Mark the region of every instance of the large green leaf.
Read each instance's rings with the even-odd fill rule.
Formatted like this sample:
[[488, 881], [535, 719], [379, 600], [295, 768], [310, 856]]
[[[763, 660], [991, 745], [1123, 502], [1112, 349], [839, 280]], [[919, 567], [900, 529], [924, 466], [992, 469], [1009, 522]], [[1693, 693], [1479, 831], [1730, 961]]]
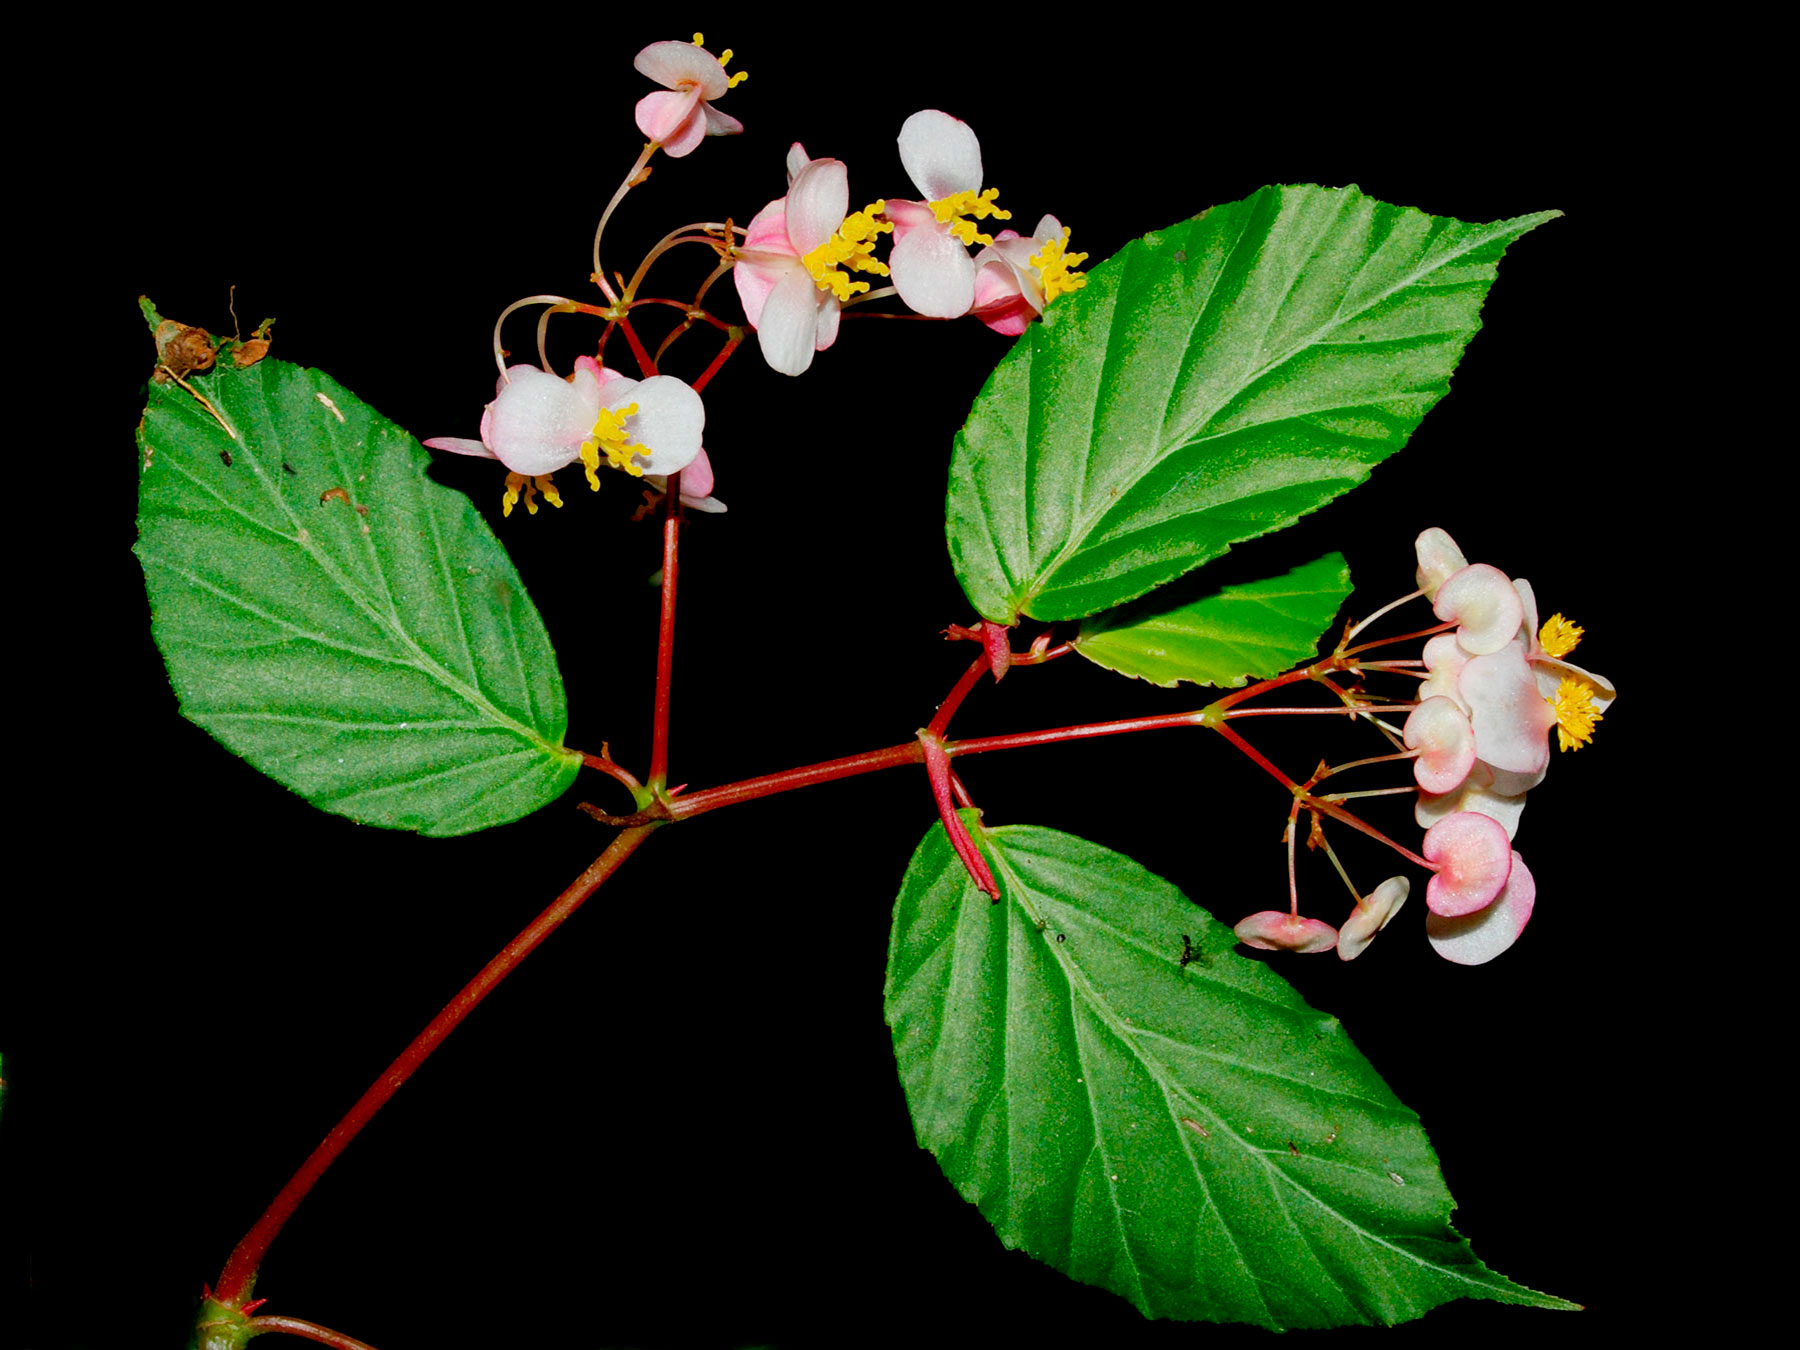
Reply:
[[985, 831], [967, 814], [1003, 892], [995, 903], [971, 884], [940, 826], [934, 826], [911, 861], [896, 907], [886, 985], [886, 1014], [918, 1139], [1003, 1238], [1079, 1280], [1118, 1292], [1149, 1316], [1250, 1322], [1276, 1328], [1400, 1322], [1463, 1295], [1558, 1309], [1575, 1306], [1526, 1289], [1487, 1269], [1448, 1223], [1453, 1205], [1417, 1116], [1395, 1098], [1334, 1020], [1310, 1008], [1269, 968], [1234, 953], [1235, 935], [1130, 859], [1069, 835], [1025, 826]]
[[218, 411], [217, 419], [181, 385], [153, 383], [140, 432], [139, 543], [158, 641], [184, 714], [260, 769], [322, 808], [371, 824], [450, 836], [517, 819], [554, 799], [573, 781], [581, 758], [561, 744], [567, 721], [562, 682], [545, 629], [502, 547], [465, 497], [426, 479], [427, 454], [416, 441], [321, 372], [266, 359], [246, 370], [224, 370], [189, 382]]
[[1104, 667], [1167, 687], [1183, 681], [1241, 688], [1247, 677], [1267, 678], [1314, 656], [1321, 636], [1352, 589], [1348, 566], [1341, 554], [1332, 553], [1296, 567], [1282, 576], [1203, 590], [1193, 598], [1169, 592], [1194, 589], [1186, 581], [1162, 589], [1134, 603], [1087, 619], [1071, 645], [1081, 654]]
[[1134, 242], [1090, 273], [1086, 288], [1055, 300], [995, 369], [957, 440], [947, 507], [948, 543], [957, 574], [974, 608], [991, 621], [1076, 619], [1128, 601], [1224, 552], [1232, 544], [1282, 527], [1366, 479], [1372, 466], [1398, 450], [1448, 385], [1508, 242], [1559, 213], [1544, 212], [1490, 224], [1469, 224], [1371, 200], [1356, 188], [1274, 187]]

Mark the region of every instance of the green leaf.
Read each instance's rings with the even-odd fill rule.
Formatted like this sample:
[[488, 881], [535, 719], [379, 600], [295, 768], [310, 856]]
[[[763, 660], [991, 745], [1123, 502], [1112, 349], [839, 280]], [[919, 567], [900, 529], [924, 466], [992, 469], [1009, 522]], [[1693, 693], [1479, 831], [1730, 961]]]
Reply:
[[1398, 450], [1448, 385], [1508, 242], [1560, 213], [1544, 212], [1490, 224], [1469, 224], [1375, 201], [1356, 190], [1274, 186], [1132, 243], [1089, 274], [1086, 288], [1055, 300], [995, 368], [956, 443], [947, 508], [948, 544], [958, 578], [977, 611], [992, 621], [1076, 619], [1128, 601], [1224, 552], [1232, 544], [1285, 526], [1366, 479], [1372, 466]]
[[562, 683], [546, 631], [508, 557], [466, 497], [427, 480], [428, 455], [416, 441], [321, 372], [266, 360], [189, 381], [219, 416], [179, 384], [152, 384], [140, 432], [139, 554], [150, 596], [155, 634], [184, 714], [252, 764], [324, 809], [373, 825], [452, 836], [516, 819], [555, 799], [573, 782], [581, 757], [561, 745], [567, 719]]
[[1243, 584], [1207, 588], [1193, 600], [1170, 593], [1195, 589], [1185, 582], [1166, 587], [1130, 605], [1089, 618], [1071, 643], [1075, 650], [1101, 666], [1166, 687], [1183, 681], [1241, 688], [1248, 677], [1263, 678], [1281, 673], [1316, 654], [1319, 640], [1352, 589], [1348, 565], [1341, 554], [1332, 553], [1296, 567], [1283, 576]]
[[1417, 1116], [1398, 1101], [1332, 1018], [1311, 1009], [1267, 966], [1235, 954], [1233, 933], [1130, 859], [1064, 833], [1025, 826], [986, 831], [967, 813], [1003, 892], [995, 903], [973, 887], [939, 825], [928, 834], [910, 864], [896, 906], [889, 958], [885, 1010], [918, 1139], [1003, 1239], [1077, 1279], [1120, 1293], [1147, 1316], [1257, 1323], [1275, 1328], [1399, 1322], [1463, 1295], [1565, 1310], [1576, 1306], [1526, 1289], [1487, 1269], [1448, 1223], [1453, 1205]]

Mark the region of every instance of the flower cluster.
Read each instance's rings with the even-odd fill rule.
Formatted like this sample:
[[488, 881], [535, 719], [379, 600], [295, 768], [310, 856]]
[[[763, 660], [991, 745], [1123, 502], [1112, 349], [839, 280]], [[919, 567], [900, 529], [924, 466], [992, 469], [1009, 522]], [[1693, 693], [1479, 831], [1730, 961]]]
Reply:
[[[1536, 881], [1513, 845], [1527, 792], [1544, 780], [1550, 758], [1549, 735], [1554, 728], [1563, 751], [1585, 746], [1616, 693], [1609, 680], [1566, 661], [1584, 631], [1558, 614], [1540, 624], [1533, 588], [1487, 564], [1470, 564], [1449, 534], [1433, 527], [1415, 540], [1419, 591], [1440, 621], [1418, 661], [1378, 663], [1379, 668], [1423, 667], [1419, 693], [1397, 738], [1411, 764], [1417, 795], [1414, 819], [1426, 830], [1420, 856], [1400, 849], [1433, 871], [1426, 890], [1427, 938], [1439, 955], [1462, 964], [1482, 964], [1509, 948], [1523, 932], [1535, 905]], [[1410, 890], [1405, 877], [1395, 877], [1364, 898], [1341, 930], [1299, 914], [1297, 902], [1287, 911], [1263, 911], [1242, 921], [1235, 931], [1250, 946], [1301, 951], [1337, 950], [1343, 959], [1353, 959], [1396, 912]], [[1339, 797], [1311, 795], [1310, 787], [1335, 770], [1324, 768], [1303, 788], [1296, 786], [1296, 808], [1314, 811], [1316, 845], [1320, 813], [1346, 818]], [[1343, 671], [1363, 668], [1341, 649], [1330, 665]]]
[[[982, 187], [983, 167], [978, 139], [967, 124], [939, 110], [924, 110], [906, 119], [898, 139], [901, 162], [922, 199], [882, 198], [851, 214], [847, 170], [839, 159], [812, 159], [798, 142], [787, 154], [788, 193], [757, 212], [735, 254], [734, 282], [768, 365], [783, 373], [799, 375], [837, 339], [840, 310], [855, 297], [875, 298], [868, 281], [852, 278], [851, 271], [892, 278], [892, 292], [917, 314], [945, 320], [971, 315], [1002, 334], [1015, 335], [1052, 300], [1086, 284], [1076, 267], [1087, 255], [1067, 252], [1070, 231], [1053, 216], [1044, 216], [1030, 238], [1005, 229], [995, 236], [980, 231], [976, 222], [1011, 218], [997, 203], [998, 189]], [[878, 237], [890, 233], [893, 244], [886, 263], [873, 256]]]
[[[747, 333], [701, 308], [708, 289], [727, 269], [767, 364], [784, 374], [799, 375], [838, 338], [840, 314], [847, 305], [894, 294], [921, 316], [948, 319], [970, 314], [1002, 334], [1017, 334], [1055, 298], [1084, 286], [1083, 254], [1068, 251], [1070, 231], [1053, 216], [1043, 216], [1032, 236], [982, 233], [976, 222], [1011, 218], [984, 179], [979, 143], [968, 125], [938, 110], [920, 111], [907, 119], [898, 138], [900, 158], [921, 199], [877, 199], [852, 212], [847, 168], [836, 158], [814, 158], [796, 141], [787, 154], [788, 192], [759, 210], [745, 229], [726, 221], [701, 222], [669, 232], [630, 280], [601, 266], [601, 241], [612, 213], [628, 192], [646, 182], [654, 155], [684, 158], [707, 137], [740, 134], [743, 124], [714, 105], [748, 76], [727, 71], [734, 52], [713, 56], [697, 32], [691, 42], [654, 42], [637, 53], [634, 68], [662, 87], [637, 102], [634, 120], [648, 141], [602, 214], [594, 245], [592, 277], [607, 303], [589, 304], [559, 296], [533, 296], [509, 306], [500, 319], [527, 305], [548, 305], [548, 314], [583, 312], [608, 321], [595, 358], [583, 358], [566, 380], [549, 371], [542, 323], [539, 330], [540, 366], [508, 364], [496, 323], [494, 345], [502, 383], [483, 415], [479, 439], [444, 437], [425, 442], [434, 449], [500, 460], [508, 470], [503, 509], [508, 516], [521, 498], [532, 515], [540, 499], [562, 506], [553, 474], [579, 460], [596, 491], [602, 466], [646, 479], [659, 488], [679, 472], [681, 501], [704, 512], [725, 510], [712, 494], [712, 467], [699, 442], [705, 414], [697, 394]], [[637, 293], [657, 258], [682, 244], [704, 244], [719, 264], [691, 303]], [[664, 351], [699, 320], [726, 334], [725, 347], [692, 386], [658, 371]], [[685, 310], [685, 322], [652, 356], [633, 326], [633, 311], [645, 303]], [[617, 333], [627, 341], [646, 378], [637, 382], [604, 365], [606, 344]], [[875, 256], [883, 235], [892, 237], [888, 260]], [[867, 277], [891, 278], [892, 285], [876, 292]]]

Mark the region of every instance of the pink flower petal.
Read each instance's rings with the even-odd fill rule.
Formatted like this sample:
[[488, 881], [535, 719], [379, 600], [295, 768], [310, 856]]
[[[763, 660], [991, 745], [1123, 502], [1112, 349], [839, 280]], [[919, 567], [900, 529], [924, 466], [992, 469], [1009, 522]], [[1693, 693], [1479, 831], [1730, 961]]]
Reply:
[[637, 127], [649, 140], [661, 143], [665, 153], [674, 158], [685, 156], [698, 146], [705, 133], [705, 120], [701, 112], [700, 95], [698, 89], [681, 93], [659, 92], [646, 95], [636, 106], [635, 115]]
[[427, 447], [468, 456], [497, 458], [494, 454], [482, 441], [463, 438], [442, 437], [428, 439], [421, 442]]
[[1428, 793], [1439, 794], [1452, 791], [1464, 781], [1476, 761], [1476, 739], [1468, 718], [1451, 699], [1433, 696], [1421, 702], [1408, 718], [1403, 729], [1403, 739], [1407, 748], [1423, 751], [1413, 762], [1415, 778], [1421, 788]]
[[1472, 913], [1490, 905], [1508, 880], [1513, 854], [1504, 828], [1492, 818], [1473, 812], [1461, 812], [1441, 820], [1426, 832], [1421, 853], [1439, 869], [1428, 882], [1426, 904], [1434, 913], [1456, 916]]
[[1523, 605], [1518, 593], [1504, 573], [1486, 564], [1472, 564], [1451, 576], [1439, 587], [1434, 603], [1434, 612], [1440, 620], [1458, 622], [1457, 638], [1466, 651], [1476, 656], [1496, 652], [1518, 636], [1523, 620]]
[[697, 86], [702, 97], [710, 100], [720, 98], [729, 88], [729, 78], [714, 56], [702, 48], [681, 41], [660, 41], [643, 48], [634, 59], [634, 68], [644, 75], [671, 90], [690, 84]]
[[1330, 950], [1338, 940], [1337, 930], [1320, 921], [1291, 915], [1286, 911], [1271, 910], [1252, 914], [1234, 926], [1234, 930], [1240, 941], [1251, 947], [1264, 950], [1286, 950], [1308, 953]]
[[912, 115], [904, 123], [898, 139], [901, 161], [910, 178], [927, 200], [940, 200], [963, 191], [976, 191], [981, 187], [983, 170], [978, 139], [966, 123], [938, 110], [925, 110]]
[[1516, 851], [1512, 856], [1509, 879], [1493, 903], [1478, 912], [1459, 917], [1449, 917], [1434, 913], [1427, 915], [1427, 938], [1439, 955], [1455, 963], [1467, 965], [1483, 964], [1506, 950], [1520, 937], [1530, 918], [1535, 905], [1535, 880]]

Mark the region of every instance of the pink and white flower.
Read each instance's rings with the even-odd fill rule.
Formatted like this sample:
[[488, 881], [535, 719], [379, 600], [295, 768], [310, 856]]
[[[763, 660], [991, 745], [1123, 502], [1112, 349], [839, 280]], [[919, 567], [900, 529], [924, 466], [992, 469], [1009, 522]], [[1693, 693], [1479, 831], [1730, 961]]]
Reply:
[[[681, 472], [703, 459], [704, 406], [699, 395], [680, 379], [663, 375], [635, 381], [584, 356], [568, 381], [532, 366], [511, 366], [482, 417], [480, 439], [434, 438], [423, 443], [431, 448], [498, 460], [519, 478], [547, 490], [549, 475], [579, 460], [586, 466], [590, 483], [598, 489], [597, 469], [603, 459], [632, 476], [662, 477]], [[705, 465], [705, 489], [710, 492], [711, 470]], [[716, 502], [710, 507], [696, 500], [699, 509], [717, 509]]]
[[975, 302], [976, 265], [966, 249], [972, 244], [994, 245], [995, 238], [977, 232], [973, 220], [1010, 217], [1010, 213], [994, 205], [997, 189], [981, 190], [983, 168], [978, 139], [966, 123], [938, 110], [926, 110], [913, 114], [903, 125], [898, 141], [902, 163], [916, 188], [924, 194], [926, 201], [889, 200], [885, 211], [894, 228], [894, 246], [890, 259], [894, 285], [902, 300], [917, 313], [936, 318], [955, 318], [968, 313]]
[[1086, 260], [1087, 255], [1065, 251], [1070, 232], [1053, 216], [1042, 216], [1032, 236], [1024, 237], [1009, 229], [995, 233], [994, 242], [976, 255], [972, 314], [991, 329], [1007, 336], [1017, 336], [1058, 295], [1084, 287], [1087, 278], [1072, 268]]
[[634, 60], [634, 67], [669, 91], [649, 94], [636, 105], [636, 123], [641, 132], [673, 159], [692, 153], [704, 136], [739, 134], [744, 130], [741, 123], [710, 105], [747, 77], [747, 71], [728, 76], [724, 67], [733, 54], [729, 49], [717, 59], [701, 46], [701, 35], [696, 34], [693, 45], [677, 41], [656, 42], [641, 50]]
[[846, 165], [836, 159], [810, 159], [798, 141], [790, 149], [787, 162], [789, 189], [786, 196], [770, 203], [749, 222], [744, 243], [737, 249], [733, 278], [750, 324], [755, 328], [767, 364], [784, 374], [799, 375], [809, 368], [815, 352], [827, 349], [836, 340], [842, 303], [852, 295], [869, 289], [868, 282], [852, 280], [842, 268], [886, 275], [887, 267], [872, 257], [876, 236], [891, 227], [876, 218], [885, 205], [880, 201], [850, 216]]

